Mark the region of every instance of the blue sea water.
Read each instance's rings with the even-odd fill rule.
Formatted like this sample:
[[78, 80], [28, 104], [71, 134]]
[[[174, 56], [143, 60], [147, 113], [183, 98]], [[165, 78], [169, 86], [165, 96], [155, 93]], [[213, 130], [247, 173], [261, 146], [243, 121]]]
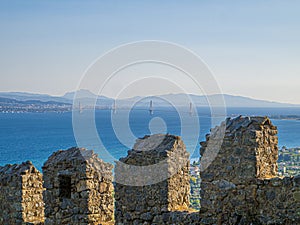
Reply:
[[[101, 158], [104, 147], [115, 159], [126, 156], [127, 150], [131, 148], [134, 141], [132, 138], [143, 137], [144, 135], [159, 132], [166, 132], [177, 135], [181, 135], [193, 159], [199, 157], [199, 142], [203, 140], [211, 127], [216, 125], [224, 119], [224, 117], [217, 118], [215, 121], [211, 121], [210, 110], [205, 108], [198, 108], [198, 116], [192, 116], [186, 111], [179, 112], [172, 108], [168, 109], [164, 108], [155, 110], [153, 115], [150, 115], [148, 110], [138, 109], [139, 108], [129, 111], [123, 110], [119, 110], [114, 116], [110, 110], [99, 110], [95, 112], [95, 122], [100, 140], [104, 143], [102, 147], [98, 146], [93, 139], [89, 140], [87, 146], [79, 146], [95, 150]], [[66, 149], [77, 145], [72, 126], [72, 113], [24, 113], [20, 114], [0, 114], [0, 165], [4, 165], [10, 163], [20, 163], [24, 161], [30, 160], [40, 169], [49, 156], [54, 152], [60, 149]], [[300, 147], [300, 120], [281, 120], [273, 119], [273, 124], [277, 126], [279, 131], [279, 146], [296, 147]], [[227, 115], [300, 115], [300, 109], [296, 108], [266, 109], [231, 108], [227, 109]], [[195, 131], [196, 127], [195, 120], [199, 122], [199, 135]], [[121, 129], [125, 123], [131, 129], [128, 131]], [[123, 139], [128, 137], [132, 139], [124, 142]], [[120, 121], [126, 122], [122, 125]], [[113, 123], [112, 118], [116, 118]], [[195, 132], [197, 135], [195, 139]]]

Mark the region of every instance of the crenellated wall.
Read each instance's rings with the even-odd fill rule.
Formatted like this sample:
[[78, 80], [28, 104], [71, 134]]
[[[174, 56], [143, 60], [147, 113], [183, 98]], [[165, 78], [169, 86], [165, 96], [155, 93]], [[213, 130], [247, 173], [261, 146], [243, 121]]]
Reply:
[[[168, 194], [184, 191], [188, 195], [188, 188], [180, 189], [180, 181], [189, 175], [180, 171], [175, 175], [174, 186], [168, 186], [168, 182], [173, 179], [172, 176], [163, 182], [138, 187], [127, 185], [116, 184], [116, 224], [198, 224], [219, 225], [280, 224], [285, 224], [289, 225], [300, 224], [300, 176], [283, 178], [277, 177], [278, 140], [277, 135], [277, 129], [267, 117], [238, 117], [233, 119], [229, 118], [216, 128], [211, 129], [211, 134], [206, 135], [206, 141], [201, 143], [201, 212], [191, 212], [187, 207], [180, 211], [166, 205], [175, 198], [168, 199]], [[159, 163], [161, 152], [168, 151], [175, 141], [174, 136], [168, 135], [162, 139], [154, 135], [138, 140], [133, 150], [129, 151], [128, 156], [119, 161], [127, 164], [141, 166]], [[130, 183], [135, 183], [137, 177], [139, 181], [148, 180], [142, 176], [127, 176], [131, 174], [130, 168], [123, 164], [117, 164], [116, 177], [120, 176]], [[183, 143], [172, 149], [173, 152], [181, 152]], [[157, 142], [161, 144], [156, 148], [148, 148]], [[168, 165], [161, 172], [168, 170]], [[179, 143], [183, 142], [177, 137]], [[152, 206], [152, 199], [155, 199]]]
[[[112, 165], [104, 162], [94, 153], [84, 149], [74, 148], [53, 153], [45, 163], [43, 167], [44, 178], [45, 224], [117, 224], [115, 225], [138, 224], [148, 225], [163, 224], [194, 225], [198, 224], [217, 225], [255, 225], [276, 224], [295, 225], [300, 224], [300, 175], [293, 177], [277, 177], [277, 169], [278, 147], [277, 129], [267, 117], [238, 117], [233, 119], [229, 118], [220, 125], [212, 129], [210, 134], [206, 135], [206, 141], [201, 142], [201, 208], [199, 213], [189, 209], [190, 182], [189, 165], [189, 155], [181, 138], [177, 136], [157, 134], [138, 139], [132, 150], [128, 151], [128, 155], [116, 162], [115, 175], [115, 205], [114, 207], [113, 190]], [[8, 165], [0, 168], [0, 224], [43, 224], [44, 218], [44, 210], [42, 176], [29, 161], [20, 165]]]

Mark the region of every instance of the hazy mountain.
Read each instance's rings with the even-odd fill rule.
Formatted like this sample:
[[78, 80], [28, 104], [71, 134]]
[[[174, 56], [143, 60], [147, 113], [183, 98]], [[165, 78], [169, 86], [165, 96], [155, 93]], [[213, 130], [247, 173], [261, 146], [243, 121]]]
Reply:
[[[300, 105], [291, 104], [285, 103], [274, 102], [263, 100], [254, 99], [246, 97], [240, 96], [236, 96], [224, 94], [225, 95], [217, 94], [216, 95], [202, 96], [193, 95], [189, 95], [190, 98], [194, 105], [201, 106], [210, 106], [208, 105], [220, 106], [224, 104], [228, 107], [300, 107]], [[180, 106], [188, 105], [189, 103], [188, 101], [187, 103], [188, 97], [184, 94], [171, 94], [167, 95], [162, 95], [157, 97], [168, 99]]]
[[224, 94], [224, 98], [227, 106], [232, 107], [240, 107], [240, 105], [243, 105], [245, 107], [300, 107], [300, 105], [285, 103], [275, 102], [273, 101], [259, 100], [246, 97], [239, 96], [225, 95]]
[[75, 92], [78, 99], [79, 98], [93, 98], [97, 97], [97, 96], [88, 90], [80, 89], [82, 90], [80, 90], [76, 92], [75, 91], [73, 92], [68, 92], [64, 95], [61, 97], [63, 98], [71, 100], [73, 100], [73, 99], [75, 95]]
[[300, 105], [267, 101], [263, 100], [259, 100], [246, 97], [229, 95], [225, 94], [223, 95], [219, 94], [206, 96], [188, 95], [182, 94], [168, 94], [166, 95], [162, 95], [149, 97], [145, 98], [141, 97], [137, 97], [121, 100], [117, 100], [118, 104], [124, 105], [128, 102], [139, 101], [138, 106], [144, 106], [149, 105], [150, 100], [154, 101], [153, 102], [154, 106], [165, 106], [170, 105], [168, 102], [177, 106], [184, 106], [188, 107], [191, 102], [198, 107], [219, 106], [225, 105], [227, 107], [269, 107], [300, 107]]
[[73, 102], [75, 94], [76, 94], [76, 98], [77, 102], [76, 104], [89, 105], [94, 105], [95, 99], [97, 99], [96, 105], [99, 106], [107, 107], [111, 107], [114, 101], [112, 98], [110, 98], [103, 96], [98, 96], [87, 90], [82, 89], [76, 92], [69, 92], [65, 94], [65, 95], [61, 97], [63, 98]]
[[[132, 98], [120, 99], [116, 101], [118, 108], [128, 107], [132, 107], [134, 104], [143, 107], [148, 107], [150, 101], [152, 100], [155, 107], [159, 107], [170, 106], [169, 102], [176, 106], [189, 106], [190, 102], [197, 106], [210, 106], [208, 105], [220, 106], [220, 102], [217, 100], [224, 99], [225, 107], [300, 107], [300, 105], [276, 102], [254, 99], [246, 97], [229, 95], [219, 95], [199, 96], [195, 95], [175, 94], [168, 94], [164, 95], [145, 97], [137, 96]], [[5, 98], [7, 101], [11, 100], [24, 101], [28, 101], [35, 100], [43, 102], [52, 102], [73, 103], [75, 92], [69, 92], [64, 95], [60, 97], [56, 97], [48, 95], [42, 94], [35, 94], [19, 92], [0, 92], [0, 98]], [[84, 105], [94, 105], [94, 101], [97, 96], [96, 105], [103, 107], [111, 107], [114, 103], [114, 99], [103, 96], [98, 96], [87, 90], [80, 90], [76, 92], [77, 98], [77, 103], [80, 103]]]
[[0, 97], [5, 98], [13, 99], [19, 101], [36, 100], [44, 102], [51, 101], [66, 103], [72, 103], [69, 100], [62, 97], [58, 97], [52, 96], [45, 94], [37, 94], [22, 92], [0, 92]]

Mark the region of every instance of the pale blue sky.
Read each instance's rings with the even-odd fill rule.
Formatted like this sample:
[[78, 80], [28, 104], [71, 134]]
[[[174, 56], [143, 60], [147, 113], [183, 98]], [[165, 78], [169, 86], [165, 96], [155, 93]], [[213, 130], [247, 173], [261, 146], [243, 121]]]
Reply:
[[287, 0], [218, 1], [211, 0], [195, 1], [106, 1], [29, 0], [0, 0], [0, 91], [22, 91], [60, 95], [75, 89], [85, 69], [99, 56], [114, 47], [128, 42], [153, 39], [174, 42], [187, 47], [197, 53], [211, 68], [223, 92], [227, 94], [241, 95], [255, 98], [285, 102], [300, 103], [300, 1], [291, 1]]

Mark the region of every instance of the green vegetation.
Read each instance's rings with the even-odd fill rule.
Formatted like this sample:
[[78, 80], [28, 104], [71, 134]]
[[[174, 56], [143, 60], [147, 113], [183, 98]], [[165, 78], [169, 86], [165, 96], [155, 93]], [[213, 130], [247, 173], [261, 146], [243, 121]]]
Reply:
[[283, 146], [279, 153], [278, 163], [279, 175], [286, 176], [294, 176], [298, 174], [300, 174], [300, 148], [292, 148], [288, 149], [287, 147]]
[[190, 172], [191, 176], [190, 180], [191, 190], [190, 203], [190, 207], [196, 210], [200, 210], [200, 186], [201, 180], [199, 170], [199, 162], [193, 162], [193, 163], [190, 168]]

